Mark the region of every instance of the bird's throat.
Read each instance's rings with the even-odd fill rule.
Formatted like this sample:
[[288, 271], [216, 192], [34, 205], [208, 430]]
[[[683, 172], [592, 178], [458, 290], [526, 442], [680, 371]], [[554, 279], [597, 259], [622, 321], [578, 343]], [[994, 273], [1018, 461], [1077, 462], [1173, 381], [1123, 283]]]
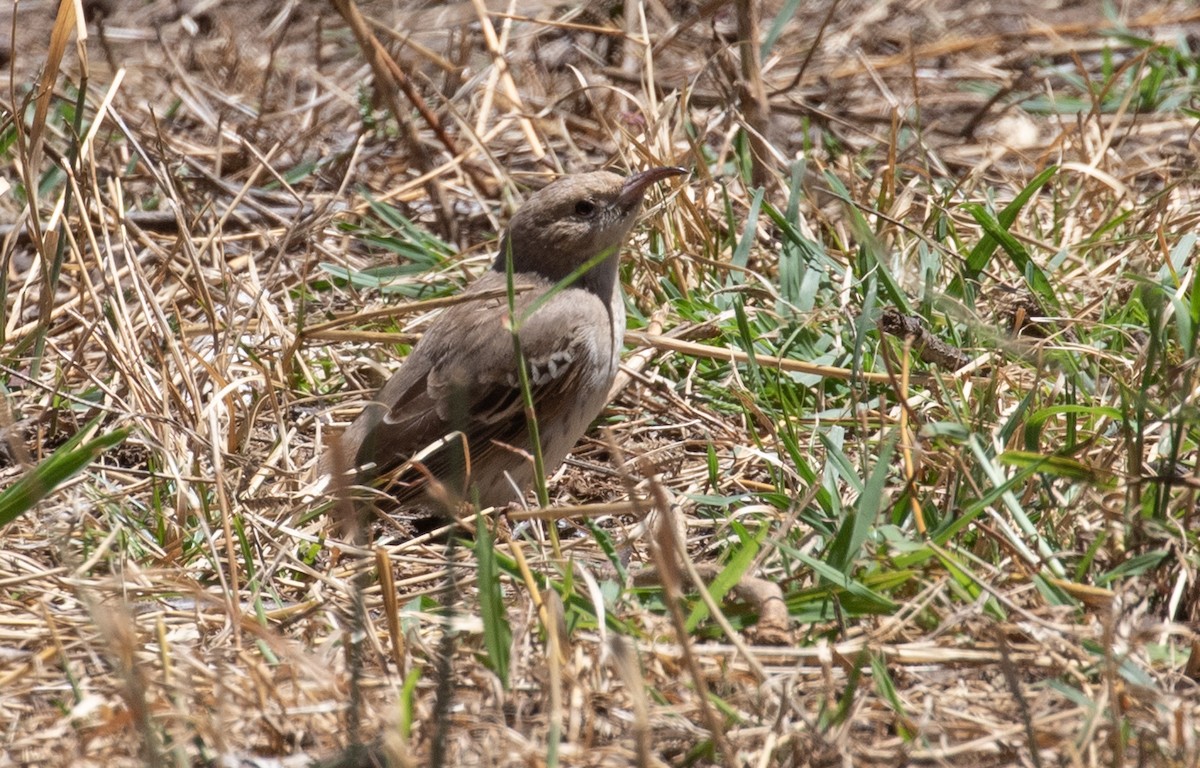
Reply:
[[581, 276], [578, 283], [579, 286], [595, 294], [607, 303], [612, 296], [617, 283], [620, 251], [619, 245], [602, 261]]

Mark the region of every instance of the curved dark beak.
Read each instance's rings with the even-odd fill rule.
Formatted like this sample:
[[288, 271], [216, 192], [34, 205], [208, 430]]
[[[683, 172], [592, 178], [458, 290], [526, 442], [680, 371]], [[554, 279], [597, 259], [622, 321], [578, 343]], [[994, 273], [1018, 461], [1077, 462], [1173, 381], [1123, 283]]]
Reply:
[[624, 180], [619, 194], [618, 201], [622, 206], [629, 206], [641, 201], [643, 194], [648, 187], [658, 182], [673, 176], [683, 176], [688, 175], [689, 171], [681, 167], [655, 167], [629, 176]]

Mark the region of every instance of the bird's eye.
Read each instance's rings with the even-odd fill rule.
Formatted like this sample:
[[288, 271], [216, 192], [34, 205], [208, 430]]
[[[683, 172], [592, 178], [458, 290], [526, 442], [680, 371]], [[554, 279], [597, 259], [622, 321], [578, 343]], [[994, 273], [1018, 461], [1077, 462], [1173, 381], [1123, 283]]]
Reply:
[[575, 205], [575, 211], [577, 215], [585, 218], [589, 218], [595, 213], [596, 209], [595, 203], [589, 200], [584, 199], [578, 201]]

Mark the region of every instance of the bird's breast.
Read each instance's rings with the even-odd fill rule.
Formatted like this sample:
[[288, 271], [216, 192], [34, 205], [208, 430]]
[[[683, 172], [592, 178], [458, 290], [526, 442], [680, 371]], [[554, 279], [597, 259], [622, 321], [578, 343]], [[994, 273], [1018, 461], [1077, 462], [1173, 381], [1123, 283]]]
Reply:
[[618, 371], [625, 330], [625, 315], [623, 298], [617, 291], [604, 314], [607, 327], [592, 329], [596, 343], [588, 348], [586, 352], [591, 358], [583, 369], [586, 373], [580, 380], [574, 401], [561, 418], [541, 429], [544, 457], [547, 468], [558, 466], [600, 414], [609, 401], [609, 395]]

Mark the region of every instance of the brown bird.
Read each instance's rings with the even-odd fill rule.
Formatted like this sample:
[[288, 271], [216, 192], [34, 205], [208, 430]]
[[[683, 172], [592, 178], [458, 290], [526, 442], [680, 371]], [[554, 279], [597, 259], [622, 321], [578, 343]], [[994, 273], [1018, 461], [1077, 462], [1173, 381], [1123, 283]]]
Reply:
[[[624, 304], [618, 278], [619, 252], [640, 211], [645, 189], [659, 181], [688, 173], [682, 168], [658, 167], [623, 178], [606, 170], [563, 177], [533, 194], [513, 216], [492, 267], [464, 293], [483, 297], [454, 305], [438, 317], [401, 366], [343, 434], [338, 447], [344, 460], [323, 459], [325, 471], [351, 462], [361, 485], [376, 482], [412, 461], [425, 470], [403, 469], [387, 489], [401, 503], [415, 502], [430, 475], [459, 498], [476, 499], [482, 506], [498, 506], [524, 496], [535, 480], [529, 431], [511, 327], [517, 327], [521, 355], [525, 358], [546, 472], [554, 472], [605, 405], [618, 368], [625, 327]], [[511, 311], [506, 293], [510, 263], [515, 301]], [[448, 437], [437, 449], [426, 449]]]

